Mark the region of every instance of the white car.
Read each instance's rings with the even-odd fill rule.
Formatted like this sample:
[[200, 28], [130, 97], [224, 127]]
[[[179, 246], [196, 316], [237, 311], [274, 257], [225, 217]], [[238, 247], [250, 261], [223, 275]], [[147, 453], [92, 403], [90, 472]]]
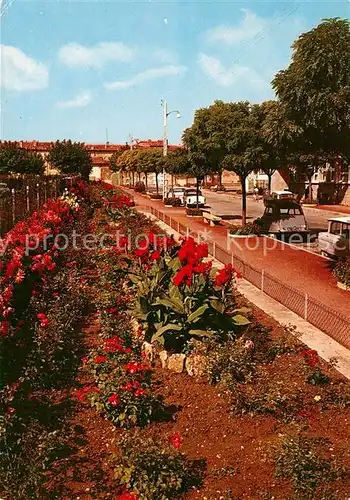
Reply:
[[295, 195], [290, 191], [288, 190], [285, 190], [281, 191], [276, 191], [271, 193], [271, 198], [281, 200], [293, 200], [295, 199]]
[[350, 217], [340, 217], [338, 218], [333, 218], [328, 220], [328, 232], [319, 232], [318, 239], [319, 249], [323, 255], [331, 256], [336, 258], [350, 256]]
[[[181, 204], [186, 207], [191, 208], [197, 207], [197, 192], [196, 188], [175, 187], [167, 192], [167, 198], [177, 198], [181, 200]], [[199, 189], [198, 196], [198, 207], [205, 207], [206, 200]]]

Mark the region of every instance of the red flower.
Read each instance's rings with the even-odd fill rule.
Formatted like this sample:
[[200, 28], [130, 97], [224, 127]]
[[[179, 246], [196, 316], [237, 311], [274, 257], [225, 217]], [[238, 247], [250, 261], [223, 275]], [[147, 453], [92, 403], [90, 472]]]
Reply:
[[319, 363], [319, 358], [318, 354], [316, 350], [308, 349], [301, 351], [301, 354], [304, 358], [306, 363], [312, 368], [314, 368], [317, 363], [318, 361]]
[[120, 338], [116, 336], [105, 340], [104, 344], [104, 348], [105, 352], [113, 353], [114, 352], [119, 351], [117, 352], [122, 352], [123, 350], [122, 342]]
[[140, 498], [134, 493], [123, 492], [118, 498], [118, 500], [137, 500]]
[[128, 383], [120, 388], [123, 390], [125, 390], [131, 392], [133, 388], [133, 386], [132, 382], [128, 382]]
[[107, 359], [107, 357], [102, 355], [97, 355], [95, 358], [95, 363], [98, 364], [105, 362]]
[[175, 433], [169, 437], [169, 438], [170, 443], [175, 447], [173, 448], [179, 449], [183, 441], [183, 440], [182, 436], [178, 433]]
[[159, 250], [156, 250], [152, 252], [150, 259], [152, 262], [155, 261], [157, 261], [161, 259], [161, 254]]
[[234, 273], [234, 269], [233, 269], [231, 264], [228, 264], [222, 269], [217, 273], [215, 280], [215, 286], [223, 286], [227, 284], [232, 280]]
[[134, 392], [135, 397], [137, 397], [147, 394], [147, 391], [145, 389], [139, 388]]
[[173, 283], [177, 286], [181, 285], [184, 281], [187, 285], [190, 285], [193, 274], [193, 269], [191, 265], [187, 263], [187, 265], [181, 268], [174, 277], [173, 279]]
[[109, 403], [114, 407], [118, 406], [120, 403], [120, 399], [118, 395], [114, 393], [108, 398]]
[[48, 326], [49, 322], [49, 321], [45, 314], [43, 313], [39, 313], [38, 312], [37, 317], [40, 321], [40, 326], [44, 328]]
[[82, 361], [84, 364], [88, 362], [88, 357], [84, 357], [83, 356]]
[[134, 374], [147, 370], [148, 368], [147, 366], [142, 364], [143, 363], [131, 362], [130, 362], [125, 365], [125, 370], [129, 372], [130, 374]]

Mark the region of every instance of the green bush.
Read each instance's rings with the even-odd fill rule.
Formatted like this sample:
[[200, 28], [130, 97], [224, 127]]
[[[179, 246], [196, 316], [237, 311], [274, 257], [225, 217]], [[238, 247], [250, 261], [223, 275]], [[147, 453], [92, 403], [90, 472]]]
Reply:
[[332, 463], [326, 459], [319, 455], [326, 444], [329, 449], [329, 443], [323, 443], [318, 440], [300, 436], [295, 437], [285, 437], [276, 458], [275, 467], [276, 477], [291, 480], [294, 492], [296, 498], [304, 500], [319, 498], [321, 496], [315, 496], [315, 491], [319, 486], [335, 479], [336, 475], [332, 468]]
[[346, 259], [339, 260], [333, 272], [338, 281], [343, 284], [348, 288], [350, 288], [350, 257]]
[[118, 482], [132, 492], [138, 494], [140, 499], [149, 500], [167, 500], [171, 498], [175, 498], [192, 487], [201, 485], [205, 469], [205, 464], [204, 460], [196, 461], [190, 460], [183, 454], [169, 444], [133, 434], [134, 435], [123, 436], [119, 442], [120, 456], [117, 457], [115, 476]]

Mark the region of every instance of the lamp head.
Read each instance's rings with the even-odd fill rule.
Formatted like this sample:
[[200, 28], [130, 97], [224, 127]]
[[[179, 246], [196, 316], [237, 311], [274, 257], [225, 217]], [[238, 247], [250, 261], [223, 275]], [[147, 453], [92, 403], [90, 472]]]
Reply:
[[176, 117], [177, 119], [181, 118], [181, 115], [179, 111], [176, 112]]

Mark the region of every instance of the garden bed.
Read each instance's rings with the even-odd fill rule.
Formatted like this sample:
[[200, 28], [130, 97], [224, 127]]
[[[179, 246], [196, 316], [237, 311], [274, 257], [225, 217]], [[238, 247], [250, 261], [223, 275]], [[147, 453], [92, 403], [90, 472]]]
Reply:
[[[298, 343], [294, 336], [235, 292], [233, 307], [250, 320], [249, 324], [236, 320], [236, 338], [224, 342], [195, 340], [194, 351], [208, 360], [205, 376], [195, 377], [162, 369], [159, 359], [149, 365], [140, 349], [148, 333], [144, 318], [138, 328], [128, 307], [136, 295], [136, 287], [146, 285], [153, 267], [162, 266], [163, 251], [133, 245], [140, 233], [147, 234], [149, 241], [155, 242], [152, 231], [160, 232], [148, 219], [132, 210], [128, 198], [103, 185], [95, 187], [91, 203], [95, 210], [90, 226], [95, 235], [109, 234], [107, 248], [85, 254], [85, 264], [81, 271], [90, 305], [78, 351], [73, 356], [80, 369], [59, 388], [41, 389], [40, 398], [50, 396], [51, 405], [63, 402], [71, 407], [64, 419], [67, 430], [61, 448], [46, 465], [45, 480], [35, 487], [34, 498], [108, 498], [156, 500], [162, 498], [235, 499], [241, 498], [284, 499], [293, 493], [304, 499], [346, 499], [350, 490], [349, 476], [344, 471], [350, 464], [347, 440], [350, 414], [349, 385], [333, 368], [322, 361], [315, 352]], [[202, 261], [208, 250], [187, 241], [182, 247], [183, 267], [173, 260], [174, 284], [182, 290], [188, 277], [189, 268], [183, 270], [195, 254], [198, 277], [191, 277], [204, 287], [213, 287], [210, 295], [227, 292], [236, 273], [229, 267], [209, 278], [210, 268]], [[145, 471], [146, 463], [150, 463], [153, 473], [163, 470], [163, 484], [174, 485], [174, 478], [180, 481], [183, 491], [161, 497], [159, 486], [139, 496], [131, 493], [137, 489], [153, 488], [150, 473]], [[22, 498], [33, 496], [26, 481], [22, 479]], [[121, 472], [132, 477], [133, 486], [122, 485]], [[200, 320], [205, 311], [201, 310], [186, 322]], [[135, 272], [134, 285], [129, 282], [130, 265]], [[203, 319], [207, 328], [214, 314], [212, 310], [210, 318]], [[62, 354], [68, 357], [70, 352], [67, 345]], [[21, 456], [24, 461], [29, 458], [24, 449]], [[190, 325], [185, 332], [185, 340], [192, 330]], [[141, 281], [137, 281], [137, 272], [143, 272]], [[139, 299], [140, 308], [146, 307], [143, 299]], [[175, 253], [174, 242], [166, 240]], [[131, 464], [136, 467], [137, 475], [130, 470]], [[221, 312], [219, 301], [212, 304]], [[17, 408], [16, 397], [10, 406]], [[274, 477], [279, 473], [289, 477]], [[157, 337], [162, 336], [158, 325]], [[129, 444], [123, 449], [126, 438]]]

